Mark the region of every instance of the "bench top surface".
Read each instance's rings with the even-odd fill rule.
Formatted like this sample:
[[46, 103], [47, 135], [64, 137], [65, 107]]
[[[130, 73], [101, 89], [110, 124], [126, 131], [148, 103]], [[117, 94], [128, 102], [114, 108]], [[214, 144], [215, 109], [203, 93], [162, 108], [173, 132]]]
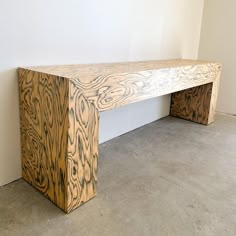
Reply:
[[78, 92], [84, 96], [88, 100], [94, 104], [99, 111], [103, 111], [118, 107], [135, 102], [171, 93], [214, 82], [221, 67], [220, 63], [203, 61], [185, 60], [180, 59], [178, 60], [155, 61], [135, 62], [100, 64], [80, 65], [45, 66], [21, 68], [19, 69], [27, 72], [28, 76], [32, 76], [37, 80], [44, 77], [44, 75], [49, 76], [53, 75], [70, 81], [70, 96], [74, 96]]
[[154, 71], [162, 69], [174, 68], [179, 67], [192, 66], [204, 64], [220, 64], [215, 62], [194, 60], [178, 59], [173, 60], [152, 61], [130, 62], [113, 63], [91, 64], [66, 65], [44, 66], [40, 66], [24, 67], [24, 69], [28, 69], [34, 71], [67, 78], [71, 80], [75, 79], [79, 79], [83, 83], [90, 83], [94, 81], [97, 77], [103, 76], [121, 74], [131, 74], [146, 71]]

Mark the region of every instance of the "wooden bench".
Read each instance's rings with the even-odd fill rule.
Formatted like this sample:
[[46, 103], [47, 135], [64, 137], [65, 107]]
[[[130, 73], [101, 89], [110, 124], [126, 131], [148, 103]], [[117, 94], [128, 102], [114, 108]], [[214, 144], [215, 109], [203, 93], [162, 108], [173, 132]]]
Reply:
[[136, 102], [167, 94], [172, 94], [170, 112], [172, 116], [181, 118], [207, 125], [214, 121], [214, 117], [221, 69], [220, 63], [186, 60], [169, 60], [167, 61], [156, 61], [83, 65], [50, 66], [19, 68], [18, 72], [19, 76], [20, 109], [21, 131], [22, 168], [23, 178], [41, 192], [54, 203], [66, 212], [70, 212], [96, 195], [97, 176], [99, 112], [108, 110]]

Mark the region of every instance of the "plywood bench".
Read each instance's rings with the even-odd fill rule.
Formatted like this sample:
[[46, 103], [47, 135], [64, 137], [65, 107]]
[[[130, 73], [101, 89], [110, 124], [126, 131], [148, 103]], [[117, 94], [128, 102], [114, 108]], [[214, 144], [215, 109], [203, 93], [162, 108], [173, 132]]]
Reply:
[[170, 112], [172, 116], [181, 118], [207, 125], [214, 121], [214, 117], [221, 69], [220, 63], [185, 60], [170, 60], [168, 61], [156, 61], [104, 64], [53, 66], [19, 68], [19, 82], [20, 104], [22, 163], [23, 178], [40, 191], [54, 203], [66, 212], [70, 212], [96, 195], [97, 177], [99, 112], [108, 110], [136, 102], [167, 94], [172, 94]]

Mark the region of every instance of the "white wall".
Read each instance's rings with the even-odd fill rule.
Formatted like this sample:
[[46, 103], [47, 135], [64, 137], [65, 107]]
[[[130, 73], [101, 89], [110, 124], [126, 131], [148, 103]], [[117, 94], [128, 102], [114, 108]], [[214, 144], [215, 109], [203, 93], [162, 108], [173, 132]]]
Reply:
[[[124, 61], [177, 58], [197, 58], [203, 4], [203, 0], [96, 0], [63, 0], [37, 0], [0, 0], [0, 105], [1, 109], [0, 120], [0, 186], [21, 177], [18, 98], [17, 85], [16, 66], [82, 63]], [[114, 110], [109, 112], [101, 113], [100, 142], [104, 141], [142, 125], [167, 115], [169, 111], [169, 95]]]
[[232, 114], [236, 114], [236, 81], [235, 77], [236, 73], [236, 61], [235, 57], [236, 49], [236, 33], [235, 29], [236, 15], [236, 0], [205, 0], [204, 14], [203, 19], [202, 26], [201, 41], [199, 51], [199, 58], [203, 59], [212, 60], [216, 60], [223, 63], [223, 70], [219, 93], [217, 109], [219, 111]]

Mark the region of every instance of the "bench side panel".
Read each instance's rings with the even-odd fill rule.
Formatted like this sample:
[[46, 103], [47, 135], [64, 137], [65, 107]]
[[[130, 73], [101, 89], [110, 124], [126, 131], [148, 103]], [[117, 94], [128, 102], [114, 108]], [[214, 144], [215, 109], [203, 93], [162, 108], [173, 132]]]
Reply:
[[208, 125], [209, 111], [211, 101], [212, 89], [212, 83], [210, 83], [205, 85], [199, 86], [178, 92], [172, 94], [171, 99], [170, 115], [176, 117], [184, 119], [203, 124]]
[[181, 91], [172, 94], [171, 99], [170, 115], [202, 124], [207, 125], [214, 122], [217, 100], [221, 69], [219, 66], [217, 71], [213, 69], [215, 77], [213, 82]]
[[23, 69], [18, 69], [19, 85], [20, 113], [21, 135], [21, 146], [22, 172], [23, 178], [41, 192], [54, 203], [65, 211], [66, 189], [67, 177], [66, 173], [67, 159], [67, 152], [68, 120], [68, 80], [64, 78], [54, 76]]
[[67, 213], [91, 199], [96, 195], [97, 181], [98, 148], [98, 137], [99, 117], [99, 113], [95, 106], [84, 97], [79, 89], [75, 86], [73, 82], [70, 82], [69, 87], [69, 125], [68, 148], [68, 166], [67, 205]]

